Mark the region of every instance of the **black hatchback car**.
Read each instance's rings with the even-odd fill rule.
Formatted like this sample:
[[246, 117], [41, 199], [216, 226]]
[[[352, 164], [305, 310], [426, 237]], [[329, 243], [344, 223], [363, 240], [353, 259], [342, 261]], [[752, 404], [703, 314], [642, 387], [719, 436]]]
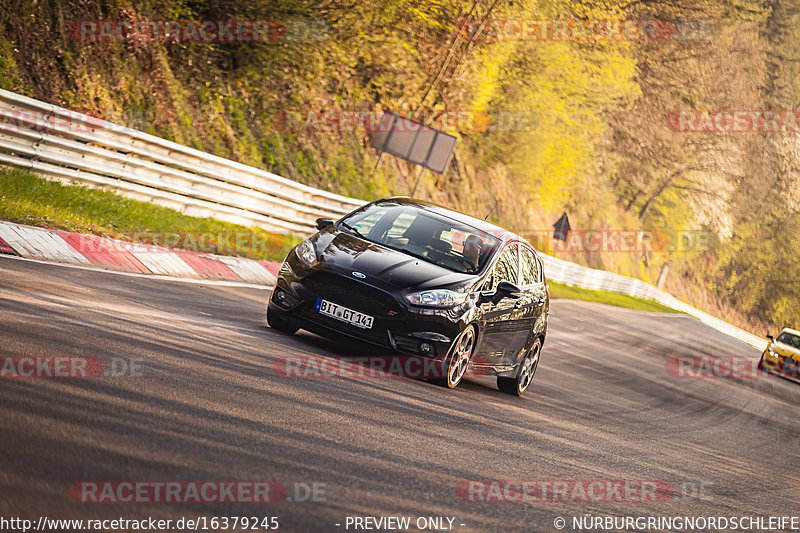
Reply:
[[344, 335], [404, 354], [435, 359], [441, 384], [455, 388], [469, 369], [478, 373], [496, 375], [499, 390], [521, 396], [533, 380], [547, 331], [549, 308], [549, 292], [539, 255], [525, 239], [494, 225], [421, 200], [397, 197], [379, 200], [365, 205], [335, 222], [329, 219], [317, 219], [318, 233], [294, 247], [282, 265], [266, 311], [270, 327], [289, 334], [301, 328], [330, 338]]

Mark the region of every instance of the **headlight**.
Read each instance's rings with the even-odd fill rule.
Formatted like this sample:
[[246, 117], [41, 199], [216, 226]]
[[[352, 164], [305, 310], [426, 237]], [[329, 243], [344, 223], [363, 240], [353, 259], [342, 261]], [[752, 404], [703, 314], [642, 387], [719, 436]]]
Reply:
[[768, 350], [771, 356], [774, 357], [779, 357], [779, 354], [771, 347], [769, 347]]
[[303, 264], [309, 267], [313, 266], [317, 264], [317, 257], [313, 245], [308, 239], [298, 244], [295, 250], [297, 256]]
[[444, 289], [438, 289], [436, 290], [424, 291], [406, 294], [405, 299], [410, 303], [416, 305], [436, 307], [451, 307], [465, 302], [468, 296], [466, 293], [460, 293]]

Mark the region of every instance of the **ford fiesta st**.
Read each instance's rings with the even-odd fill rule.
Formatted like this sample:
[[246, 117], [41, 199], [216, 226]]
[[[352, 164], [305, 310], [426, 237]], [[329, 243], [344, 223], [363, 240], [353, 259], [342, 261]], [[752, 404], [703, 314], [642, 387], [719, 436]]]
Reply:
[[406, 198], [388, 198], [369, 203], [335, 222], [329, 219], [317, 219], [318, 233], [297, 245], [283, 262], [267, 308], [267, 321], [272, 328], [290, 334], [301, 328], [333, 339], [344, 335], [404, 354], [435, 359], [441, 372], [438, 381], [454, 389], [469, 369], [479, 374], [496, 375], [499, 390], [522, 396], [534, 378], [547, 330], [549, 310], [549, 291], [538, 254], [525, 239], [494, 225], [427, 202]]
[[769, 343], [762, 355], [759, 365], [761, 369], [779, 374], [790, 379], [800, 381], [800, 332], [785, 327], [776, 339], [771, 335], [767, 336]]

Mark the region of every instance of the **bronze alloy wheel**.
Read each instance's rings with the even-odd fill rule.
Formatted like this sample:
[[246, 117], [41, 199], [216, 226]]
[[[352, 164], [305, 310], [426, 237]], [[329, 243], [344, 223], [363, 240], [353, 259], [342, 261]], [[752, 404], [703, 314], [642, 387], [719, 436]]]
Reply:
[[442, 366], [444, 374], [443, 384], [450, 388], [455, 388], [460, 382], [465, 374], [470, 363], [476, 342], [476, 330], [474, 325], [470, 324], [464, 330], [455, 341], [449, 355], [444, 360]]
[[541, 350], [541, 339], [537, 338], [528, 350], [518, 371], [516, 378], [498, 377], [498, 387], [501, 391], [518, 396], [522, 396], [529, 387], [533, 380], [538, 366]]

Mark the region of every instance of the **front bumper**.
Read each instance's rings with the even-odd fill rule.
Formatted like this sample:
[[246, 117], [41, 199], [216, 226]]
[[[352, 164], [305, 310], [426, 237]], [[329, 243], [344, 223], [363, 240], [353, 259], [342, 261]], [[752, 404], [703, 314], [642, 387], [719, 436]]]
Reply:
[[800, 361], [795, 360], [791, 356], [777, 355], [773, 355], [768, 349], [763, 353], [761, 362], [763, 369], [767, 371], [772, 372], [796, 381], [800, 381]]
[[[399, 301], [395, 295], [366, 283], [360, 282], [337, 273], [327, 271], [310, 273], [302, 278], [296, 277], [289, 272], [281, 271], [268, 305], [296, 326], [325, 337], [337, 339], [353, 339], [399, 353], [428, 357], [438, 357], [446, 355], [453, 341], [464, 327], [465, 309], [434, 309], [409, 306]], [[369, 329], [364, 329], [322, 314], [316, 308], [317, 298], [322, 298], [351, 309], [373, 316], [373, 326]], [[319, 283], [320, 277], [327, 283]]]

